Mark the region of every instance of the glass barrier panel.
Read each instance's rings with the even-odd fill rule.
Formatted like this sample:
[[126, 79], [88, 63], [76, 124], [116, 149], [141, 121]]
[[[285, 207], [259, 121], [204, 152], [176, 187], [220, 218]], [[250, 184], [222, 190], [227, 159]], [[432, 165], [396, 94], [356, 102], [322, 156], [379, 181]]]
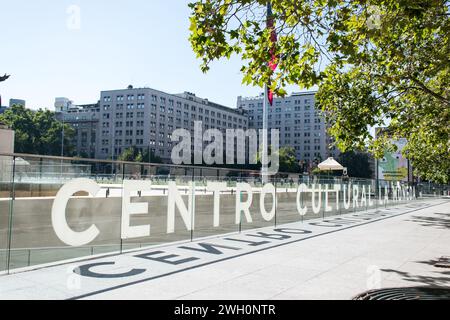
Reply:
[[[240, 180], [240, 183], [248, 187], [241, 188], [244, 190], [236, 195], [236, 203], [242, 203], [242, 207], [246, 207], [246, 204], [249, 200], [251, 204], [249, 208], [249, 217], [247, 217], [247, 213], [240, 211], [241, 231], [271, 226], [275, 226], [275, 215], [276, 211], [275, 207], [276, 201], [276, 190], [275, 183], [270, 181], [263, 186], [259, 177], [248, 177]], [[264, 217], [263, 214], [263, 209], [264, 211]]]
[[[130, 218], [130, 226], [145, 226], [149, 225], [150, 235], [137, 238], [133, 238], [122, 240], [122, 250], [136, 249], [156, 245], [179, 241], [190, 241], [192, 238], [192, 231], [188, 230], [180, 210], [190, 210], [189, 202], [194, 201], [195, 193], [191, 195], [191, 185], [184, 176], [180, 178], [175, 176], [167, 177], [155, 176], [148, 179], [150, 190], [144, 190], [134, 191], [130, 193], [130, 203], [143, 203], [148, 205], [148, 214], [133, 214]], [[169, 225], [168, 214], [169, 193], [173, 199], [181, 199], [183, 204], [180, 209], [175, 201], [174, 223], [169, 232], [168, 229]], [[173, 191], [169, 189], [169, 184], [175, 184]], [[160, 166], [164, 169], [169, 167]], [[187, 219], [188, 224], [192, 222]]]
[[[120, 248], [121, 192], [110, 184], [103, 183], [113, 181], [111, 172], [107, 181], [103, 175], [99, 180], [90, 179], [94, 188], [100, 189], [95, 195], [91, 195], [86, 191], [79, 191], [69, 197], [65, 211], [65, 215], [68, 226], [76, 232], [82, 232], [95, 225], [99, 232], [93, 241], [86, 245], [72, 246], [67, 243], [67, 239], [61, 239], [55, 230], [52, 220], [52, 210], [56, 194], [61, 191], [63, 183], [76, 183], [79, 190], [85, 190], [86, 184], [79, 182], [77, 183], [75, 179], [92, 177], [91, 170], [93, 164], [85, 161], [62, 161], [46, 160], [40, 161], [30, 157], [21, 160], [29, 164], [18, 178], [19, 191], [22, 197], [16, 197], [14, 204], [11, 241], [11, 253], [10, 268], [12, 269], [82, 257], [90, 255], [93, 251], [92, 247], [101, 246], [109, 247], [110, 252], [118, 252]], [[32, 190], [29, 196], [25, 196], [27, 190]]]
[[[236, 192], [235, 187], [230, 185], [227, 181], [219, 181], [215, 178], [210, 176], [208, 177], [199, 177], [195, 178], [196, 193], [195, 196], [195, 229], [193, 234], [194, 239], [231, 233], [239, 231], [239, 226], [235, 221]], [[216, 221], [214, 217], [215, 201], [215, 197], [219, 197], [218, 204], [218, 213]], [[208, 182], [211, 185], [208, 187]]]
[[340, 208], [338, 202], [339, 198], [337, 193], [339, 189], [339, 184], [332, 178], [324, 180], [321, 184], [322, 196], [322, 206], [321, 211], [324, 218], [335, 216], [340, 214]]
[[8, 244], [10, 233], [10, 218], [13, 208], [13, 203], [12, 199], [14, 184], [13, 185], [14, 163], [13, 157], [5, 156], [0, 156], [0, 274], [8, 269]]
[[[275, 185], [277, 193], [276, 222], [277, 226], [278, 225], [301, 221], [304, 218], [298, 213], [297, 206], [297, 192], [299, 185], [295, 184], [290, 184], [287, 186], [282, 183], [284, 182], [280, 180], [276, 180]], [[302, 193], [299, 199], [299, 201], [302, 207], [306, 204], [306, 194]]]
[[[410, 199], [413, 192], [420, 199], [432, 199], [448, 194], [449, 187], [426, 183], [415, 184], [415, 192], [412, 184], [378, 180], [345, 178], [329, 176], [316, 176], [280, 174], [270, 178], [270, 183], [264, 185], [259, 174], [251, 171], [241, 171], [219, 168], [173, 166], [164, 164], [129, 163], [33, 156], [16, 157], [15, 163], [11, 156], [0, 157], [0, 272], [25, 267], [108, 253], [118, 254], [127, 250], [176, 242], [186, 242], [205, 237], [216, 236], [259, 228], [317, 219], [329, 219], [338, 215], [376, 212], [414, 205]], [[71, 245], [69, 240], [54, 227], [52, 217], [56, 196], [60, 197], [69, 186], [74, 186], [74, 194], [68, 194], [65, 212], [54, 211], [65, 216], [69, 228], [76, 232], [82, 232], [95, 225], [99, 233], [88, 243]], [[148, 213], [130, 215], [130, 229], [122, 229], [123, 205], [131, 206], [137, 203], [145, 204]], [[236, 224], [236, 204], [241, 203], [245, 209], [250, 192], [252, 199], [249, 208], [250, 222], [245, 212], [241, 211]], [[136, 239], [129, 231], [137, 226], [149, 226], [150, 235], [144, 234]], [[219, 196], [219, 215], [215, 218], [215, 195]], [[129, 199], [125, 196], [124, 181], [129, 190]], [[133, 187], [139, 183], [144, 183], [141, 191]], [[212, 182], [217, 190], [207, 188]], [[239, 193], [238, 186], [246, 186]], [[91, 195], [86, 188], [96, 191]]]

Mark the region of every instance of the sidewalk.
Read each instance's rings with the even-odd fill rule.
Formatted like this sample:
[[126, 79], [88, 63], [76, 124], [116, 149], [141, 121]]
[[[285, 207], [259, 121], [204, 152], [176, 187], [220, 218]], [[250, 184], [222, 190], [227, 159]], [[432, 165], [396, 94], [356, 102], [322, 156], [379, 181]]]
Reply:
[[271, 228], [266, 228], [190, 243], [171, 245], [156, 249], [152, 248], [119, 256], [98, 259], [7, 276], [0, 277], [0, 299], [65, 299], [69, 298], [92, 299], [265, 299], [350, 299], [361, 292], [376, 288], [425, 285], [450, 287], [450, 270], [435, 268], [433, 261], [441, 257], [450, 255], [450, 200], [421, 201], [384, 210], [343, 215], [324, 222], [320, 219]]

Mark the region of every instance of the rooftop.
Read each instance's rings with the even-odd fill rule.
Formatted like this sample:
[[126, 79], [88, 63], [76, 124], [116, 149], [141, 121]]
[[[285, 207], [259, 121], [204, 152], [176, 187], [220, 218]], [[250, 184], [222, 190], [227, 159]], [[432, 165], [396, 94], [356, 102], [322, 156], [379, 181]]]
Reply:
[[[305, 91], [303, 92], [293, 92], [289, 95], [287, 95], [284, 97], [276, 97], [274, 98], [275, 100], [280, 99], [285, 99], [290, 97], [309, 96], [314, 95], [318, 92], [316, 91]], [[240, 99], [240, 101], [248, 101], [260, 99], [261, 99], [265, 98], [263, 97], [264, 93], [260, 93], [260, 96], [246, 97], [239, 96], [238, 99]]]
[[192, 101], [216, 108], [221, 109], [228, 112], [232, 112], [238, 114], [242, 114], [242, 110], [235, 108], [226, 106], [216, 103], [209, 101], [210, 99], [197, 97], [196, 94], [186, 91], [182, 93], [174, 94], [168, 93], [157, 89], [146, 87], [141, 87], [137, 88], [130, 85], [127, 88], [110, 90], [105, 90], [101, 91], [102, 96], [105, 93], [121, 91], [136, 90], [136, 91], [149, 90], [155, 91], [165, 95], [173, 96], [175, 98], [180, 98], [188, 101]]

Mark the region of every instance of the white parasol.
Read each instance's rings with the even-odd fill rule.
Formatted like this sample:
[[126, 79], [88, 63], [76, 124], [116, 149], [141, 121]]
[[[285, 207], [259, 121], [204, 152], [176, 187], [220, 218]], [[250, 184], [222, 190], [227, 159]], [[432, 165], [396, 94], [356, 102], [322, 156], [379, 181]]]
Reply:
[[344, 170], [344, 167], [340, 164], [332, 157], [331, 157], [326, 160], [318, 165], [319, 169], [322, 171], [335, 171]]

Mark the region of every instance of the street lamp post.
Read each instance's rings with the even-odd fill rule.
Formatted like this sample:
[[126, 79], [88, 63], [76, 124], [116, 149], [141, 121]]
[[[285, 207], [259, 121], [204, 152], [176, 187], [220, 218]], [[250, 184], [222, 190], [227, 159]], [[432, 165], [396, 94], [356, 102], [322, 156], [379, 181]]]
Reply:
[[268, 182], [268, 154], [269, 150], [268, 145], [268, 108], [269, 103], [268, 96], [268, 86], [265, 84], [264, 89], [263, 115], [262, 144], [262, 153], [261, 157], [262, 163], [261, 173], [262, 179], [262, 183], [264, 184]]
[[62, 131], [61, 135], [62, 133], [61, 142], [61, 157], [64, 157], [64, 134], [65, 136], [64, 127], [65, 126], [64, 119], [64, 114], [65, 113], [61, 112], [62, 118]]
[[61, 158], [60, 173], [61, 173], [60, 177], [61, 181], [63, 177], [63, 159], [62, 159], [64, 156], [64, 134], [65, 136], [64, 127], [65, 126], [64, 119], [64, 112], [65, 111], [61, 110], [62, 123], [61, 140]]

